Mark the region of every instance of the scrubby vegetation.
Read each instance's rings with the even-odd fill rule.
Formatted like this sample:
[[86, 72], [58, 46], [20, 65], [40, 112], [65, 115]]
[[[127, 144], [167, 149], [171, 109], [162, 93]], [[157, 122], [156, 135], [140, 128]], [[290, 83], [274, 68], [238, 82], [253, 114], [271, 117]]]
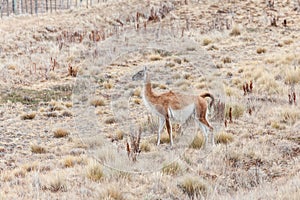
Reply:
[[[109, 0], [92, 6], [34, 16], [20, 15], [1, 16], [0, 31], [0, 126], [0, 199], [223, 199], [297, 199], [299, 195], [299, 167], [300, 145], [299, 141], [300, 119], [300, 57], [297, 51], [300, 39], [299, 28], [299, 4], [291, 1], [199, 1], [119, 1]], [[211, 144], [211, 134], [205, 146], [202, 133], [192, 120], [182, 127], [174, 122], [171, 115], [174, 146], [170, 147], [169, 135], [163, 130], [160, 147], [156, 145], [159, 122], [156, 117], [149, 115], [143, 100], [143, 83], [133, 79], [144, 66], [148, 67], [155, 92], [160, 93], [171, 90], [196, 95], [209, 90], [215, 97], [215, 104], [209, 110], [209, 121], [213, 124], [215, 145]], [[135, 161], [131, 159], [127, 144], [137, 147]], [[137, 141], [129, 138], [139, 130], [142, 138]]]

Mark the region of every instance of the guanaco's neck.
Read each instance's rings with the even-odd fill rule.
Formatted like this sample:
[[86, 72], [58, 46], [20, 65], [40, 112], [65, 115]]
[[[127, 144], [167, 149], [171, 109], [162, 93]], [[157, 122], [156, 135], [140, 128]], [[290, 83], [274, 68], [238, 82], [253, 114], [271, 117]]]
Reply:
[[153, 93], [152, 86], [150, 79], [150, 78], [147, 72], [146, 73], [144, 79], [144, 97], [149, 101], [151, 101], [156, 95]]
[[147, 81], [144, 85], [144, 96], [149, 100], [153, 98], [154, 96], [155, 98], [155, 95], [152, 89], [152, 85], [150, 81], [148, 83]]

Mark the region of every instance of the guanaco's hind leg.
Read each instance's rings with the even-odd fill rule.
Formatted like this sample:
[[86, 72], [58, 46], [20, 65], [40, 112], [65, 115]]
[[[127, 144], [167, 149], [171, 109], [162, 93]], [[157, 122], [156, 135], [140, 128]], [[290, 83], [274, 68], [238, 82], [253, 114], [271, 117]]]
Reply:
[[208, 108], [206, 101], [203, 99], [204, 100], [198, 99], [198, 104], [196, 106], [196, 111], [195, 109], [196, 114], [196, 118], [205, 125], [206, 125], [212, 132], [213, 128], [209, 123], [207, 120], [207, 106]]
[[208, 136], [207, 129], [203, 123], [198, 120], [200, 119], [195, 118], [195, 121], [196, 123], [202, 131], [204, 135], [205, 139], [205, 144], [207, 142], [208, 138]]
[[166, 118], [165, 122], [166, 122], [167, 131], [169, 135], [170, 143], [171, 146], [173, 146], [173, 143], [172, 130], [171, 124], [169, 118]]
[[[198, 99], [198, 104], [196, 105], [195, 114], [195, 119], [198, 125], [202, 130], [205, 135], [205, 144], [208, 140], [207, 126], [210, 130], [211, 131], [213, 131], [213, 128], [209, 123], [206, 118], [207, 118], [207, 104], [205, 100]], [[214, 145], [213, 137], [212, 140], [212, 141]]]
[[159, 127], [157, 141], [157, 145], [161, 145], [160, 144], [161, 133], [163, 129], [166, 122], [166, 121], [163, 117], [159, 117]]

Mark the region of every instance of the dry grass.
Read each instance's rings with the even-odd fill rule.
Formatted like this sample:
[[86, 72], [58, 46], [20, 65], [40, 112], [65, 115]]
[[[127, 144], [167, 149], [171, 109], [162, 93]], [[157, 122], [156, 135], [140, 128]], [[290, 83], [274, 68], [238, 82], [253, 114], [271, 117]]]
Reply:
[[104, 100], [100, 98], [96, 98], [96, 99], [91, 100], [90, 104], [95, 107], [101, 106], [105, 106], [105, 101]]
[[68, 136], [70, 134], [68, 130], [61, 128], [59, 128], [55, 130], [54, 133], [54, 137], [56, 138], [60, 138]]
[[69, 168], [74, 166], [75, 164], [75, 160], [74, 156], [69, 156], [65, 158], [63, 162], [64, 167], [65, 167]]
[[159, 88], [163, 90], [167, 89], [167, 86], [165, 85], [160, 85]]
[[38, 145], [35, 144], [31, 145], [31, 152], [37, 154], [42, 154], [47, 152], [45, 147]]
[[181, 78], [181, 74], [175, 74], [172, 76], [173, 77], [171, 78], [176, 80]]
[[73, 103], [71, 102], [66, 102], [63, 104], [67, 107], [65, 108], [72, 108], [73, 107]]
[[76, 164], [80, 165], [81, 164], [87, 164], [87, 160], [86, 157], [78, 156], [67, 155], [62, 161], [63, 166], [67, 168], [71, 168], [75, 166]]
[[285, 83], [287, 84], [291, 84], [291, 85], [300, 83], [300, 68], [298, 68], [294, 70], [286, 70], [285, 73], [286, 73], [285, 76]]
[[133, 96], [137, 97], [141, 97], [141, 88], [136, 88], [133, 92]]
[[260, 47], [258, 48], [257, 48], [256, 52], [259, 54], [266, 53], [267, 49], [266, 51], [266, 48]]
[[161, 55], [157, 54], [153, 54], [155, 55], [150, 55], [149, 59], [152, 61], [157, 61], [162, 60], [162, 59]]
[[108, 89], [112, 89], [114, 85], [112, 84], [114, 83], [109, 82], [105, 82], [103, 85], [104, 88], [110, 90]]
[[231, 106], [232, 110], [232, 117], [235, 119], [237, 119], [241, 117], [242, 116], [243, 116], [245, 110], [244, 106], [238, 103], [233, 103], [235, 104], [230, 103], [226, 105], [225, 110], [225, 115], [228, 119], [229, 117], [229, 111]]
[[182, 59], [178, 57], [174, 57], [173, 61], [178, 64], [181, 64], [182, 63]]
[[116, 131], [116, 139], [118, 140], [122, 140], [124, 138], [125, 132], [119, 129]]
[[113, 124], [117, 122], [115, 118], [113, 117], [109, 117], [107, 118], [106, 118], [104, 122], [106, 123], [104, 124]]
[[38, 169], [38, 162], [34, 161], [36, 162], [25, 163], [27, 164], [22, 165], [22, 168], [28, 172], [30, 172]]
[[208, 185], [202, 180], [196, 177], [188, 176], [186, 176], [179, 184], [178, 186], [182, 191], [185, 194], [191, 199], [200, 199], [204, 198], [205, 199], [206, 194], [207, 196], [208, 189]]
[[225, 91], [226, 96], [230, 97], [234, 97], [238, 96], [238, 92], [236, 91], [237, 90], [232, 87], [227, 87], [226, 86]]
[[67, 190], [67, 184], [65, 176], [61, 173], [59, 173], [55, 174], [50, 176], [50, 175], [47, 176], [45, 182], [47, 182], [43, 184], [42, 187], [45, 190], [50, 190], [52, 192], [66, 192]]
[[169, 164], [163, 166], [162, 171], [164, 174], [171, 175], [178, 175], [181, 171], [182, 170], [180, 164], [177, 162], [173, 162]]
[[19, 177], [24, 178], [27, 172], [24, 168], [17, 168], [12, 171], [12, 172], [15, 177]]
[[296, 122], [300, 120], [300, 111], [296, 109], [292, 108], [286, 108], [282, 110], [280, 114], [281, 118], [281, 121], [284, 123], [291, 125], [295, 124]]
[[142, 102], [143, 101], [139, 98], [134, 98], [133, 101], [135, 104], [140, 105]]
[[99, 162], [92, 160], [94, 161], [90, 161], [88, 165], [86, 167], [86, 174], [87, 178], [88, 178], [93, 181], [99, 181], [104, 178], [104, 175], [102, 167]]
[[196, 86], [197, 89], [205, 89], [207, 86], [208, 85], [204, 82], [200, 82], [202, 83], [197, 83]]
[[192, 75], [189, 73], [185, 73], [183, 76], [184, 79], [188, 80], [192, 78]]
[[36, 117], [36, 113], [34, 112], [30, 113], [26, 113], [21, 115], [21, 119], [24, 120], [31, 120], [35, 118]]
[[108, 187], [104, 193], [99, 195], [100, 200], [101, 199], [110, 200], [124, 200], [126, 199], [123, 194], [121, 190], [121, 188], [118, 188], [111, 186], [109, 187]]
[[285, 128], [286, 127], [278, 122], [274, 121], [272, 122], [271, 123], [271, 127], [278, 130], [284, 130]]
[[293, 39], [286, 39], [282, 42], [286, 45], [289, 45], [293, 43]]
[[78, 139], [74, 139], [74, 143], [76, 147], [81, 148], [93, 148], [98, 147], [103, 145], [104, 141], [104, 139], [102, 135], [94, 135], [96, 136], [89, 137], [85, 137]]
[[280, 94], [282, 89], [272, 75], [264, 73], [259, 79], [258, 77], [257, 83], [259, 86], [259, 87], [258, 91], [262, 93], [269, 94], [269, 95]]
[[[162, 133], [161, 136], [161, 141], [160, 139], [161, 144], [166, 144], [170, 143], [170, 141], [169, 134], [167, 133]], [[174, 131], [173, 134], [173, 140], [175, 138], [174, 135]]]
[[[3, 17], [0, 24], [0, 58], [1, 62], [0, 79], [0, 120], [2, 124], [0, 138], [0, 174], [1, 184], [0, 199], [164, 199], [298, 199], [299, 193], [299, 124], [298, 105], [289, 105], [287, 93], [294, 87], [298, 99], [300, 78], [299, 71], [300, 58], [297, 52], [299, 44], [299, 17], [293, 3], [275, 2], [274, 9], [267, 6], [267, 2], [234, 1], [234, 20], [240, 28], [232, 26], [229, 12], [233, 5], [233, 1], [189, 1], [184, 5], [179, 1], [151, 1], [149, 5], [143, 1], [109, 1], [98, 5], [78, 7], [70, 11], [32, 16], [23, 15]], [[156, 139], [158, 127], [157, 118], [147, 121], [143, 127], [142, 150], [136, 163], [129, 162], [125, 148], [126, 142], [120, 130], [128, 131], [128, 127], [144, 122], [148, 112], [143, 104], [128, 103], [128, 95], [140, 99], [142, 82], [131, 80], [133, 74], [144, 66], [151, 68], [157, 92], [195, 88], [194, 92], [198, 94], [207, 89], [215, 95], [217, 101], [224, 98], [227, 104], [233, 108], [234, 123], [228, 123], [225, 129], [221, 120], [214, 130], [231, 134], [235, 140], [228, 145], [217, 145], [212, 148], [198, 150], [182, 148], [181, 139], [186, 137], [185, 133], [174, 140], [174, 148], [170, 148], [165, 127], [163, 136], [167, 143], [156, 147]], [[98, 108], [88, 107], [99, 113], [95, 119], [90, 116], [91, 122], [100, 126], [96, 129], [84, 129], [88, 136], [76, 131], [80, 114], [76, 110], [79, 105], [75, 98], [71, 100], [69, 95], [80, 92], [78, 82], [87, 75], [91, 75], [89, 79], [97, 97], [105, 99], [104, 105]], [[120, 175], [114, 170], [100, 166], [90, 169], [91, 179], [87, 176], [89, 161], [94, 156], [109, 163], [116, 162], [119, 168], [138, 169], [142, 167], [153, 168], [154, 173], [131, 174], [125, 172]], [[121, 110], [129, 109], [129, 117], [116, 123], [112, 116], [110, 98], [118, 96], [127, 100]], [[266, 14], [276, 14], [276, 10], [281, 13], [287, 13], [287, 27], [283, 27], [280, 19], [277, 26], [270, 27]], [[163, 11], [164, 4], [172, 4], [171, 12], [157, 22], [148, 22], [152, 7], [155, 12]], [[169, 167], [163, 165], [165, 158], [174, 153], [185, 154], [176, 161], [182, 169], [177, 172], [177, 166]], [[56, 39], [65, 34], [72, 35], [84, 33], [83, 42], [64, 40], [61, 50]], [[66, 139], [52, 139], [55, 127], [65, 128], [73, 134]], [[94, 42], [89, 39], [91, 29], [105, 32], [105, 41]], [[242, 85], [250, 80], [254, 81], [254, 92], [243, 96]], [[67, 75], [69, 63], [81, 69], [76, 78]], [[22, 112], [37, 111], [34, 120], [20, 120]], [[147, 28], [133, 29], [137, 21], [135, 16], [141, 13], [147, 17], [140, 16], [139, 22], [147, 22]], [[60, 65], [46, 74], [46, 68], [50, 64], [50, 57], [55, 58]], [[47, 154], [34, 154], [30, 145], [36, 142], [42, 150], [35, 150]], [[252, 104], [263, 107], [253, 110], [252, 116], [245, 113]], [[227, 135], [219, 138], [222, 144], [230, 141]], [[226, 85], [227, 89], [214, 86], [214, 82]], [[57, 174], [62, 174], [59, 179], [49, 183]], [[147, 50], [146, 46], [167, 50]], [[114, 64], [106, 64], [107, 54]], [[62, 85], [76, 86], [68, 88], [59, 89]], [[181, 41], [188, 42], [186, 46], [178, 45]], [[150, 38], [146, 34], [153, 33], [156, 37]], [[25, 88], [21, 96], [18, 88]], [[176, 43], [169, 43], [169, 38], [173, 38]], [[55, 31], [48, 31], [46, 27], [52, 27]], [[85, 100], [93, 99], [89, 93]], [[118, 138], [112, 142], [111, 137]], [[124, 24], [120, 26], [118, 20]]]
[[212, 43], [212, 40], [208, 38], [204, 38], [206, 39], [203, 39], [202, 44], [204, 46], [206, 46]]
[[225, 132], [221, 132], [215, 135], [215, 142], [218, 144], [227, 144], [231, 143], [234, 139], [234, 136], [230, 133]]
[[150, 152], [151, 150], [151, 145], [148, 141], [144, 140], [146, 141], [142, 141], [140, 145], [140, 150], [143, 152]]
[[233, 27], [229, 35], [232, 36], [237, 36], [241, 35], [241, 30], [239, 26], [237, 25], [233, 26]]
[[197, 149], [201, 149], [203, 146], [205, 142], [204, 138], [202, 134], [197, 134], [194, 138], [190, 145], [189, 144], [189, 148]]
[[222, 57], [222, 61], [225, 65], [227, 63], [231, 63], [232, 61], [233, 60], [229, 57], [224, 57], [223, 59]]

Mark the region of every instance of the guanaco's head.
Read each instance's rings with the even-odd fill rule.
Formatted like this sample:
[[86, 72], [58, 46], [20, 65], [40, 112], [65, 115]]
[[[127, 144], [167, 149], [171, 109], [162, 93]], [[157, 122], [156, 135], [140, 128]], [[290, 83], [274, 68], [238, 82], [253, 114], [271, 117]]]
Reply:
[[144, 80], [144, 83], [149, 83], [150, 81], [150, 79], [148, 73], [147, 68], [145, 65], [144, 69], [138, 72], [132, 76], [132, 80], [135, 81], [140, 80]]

